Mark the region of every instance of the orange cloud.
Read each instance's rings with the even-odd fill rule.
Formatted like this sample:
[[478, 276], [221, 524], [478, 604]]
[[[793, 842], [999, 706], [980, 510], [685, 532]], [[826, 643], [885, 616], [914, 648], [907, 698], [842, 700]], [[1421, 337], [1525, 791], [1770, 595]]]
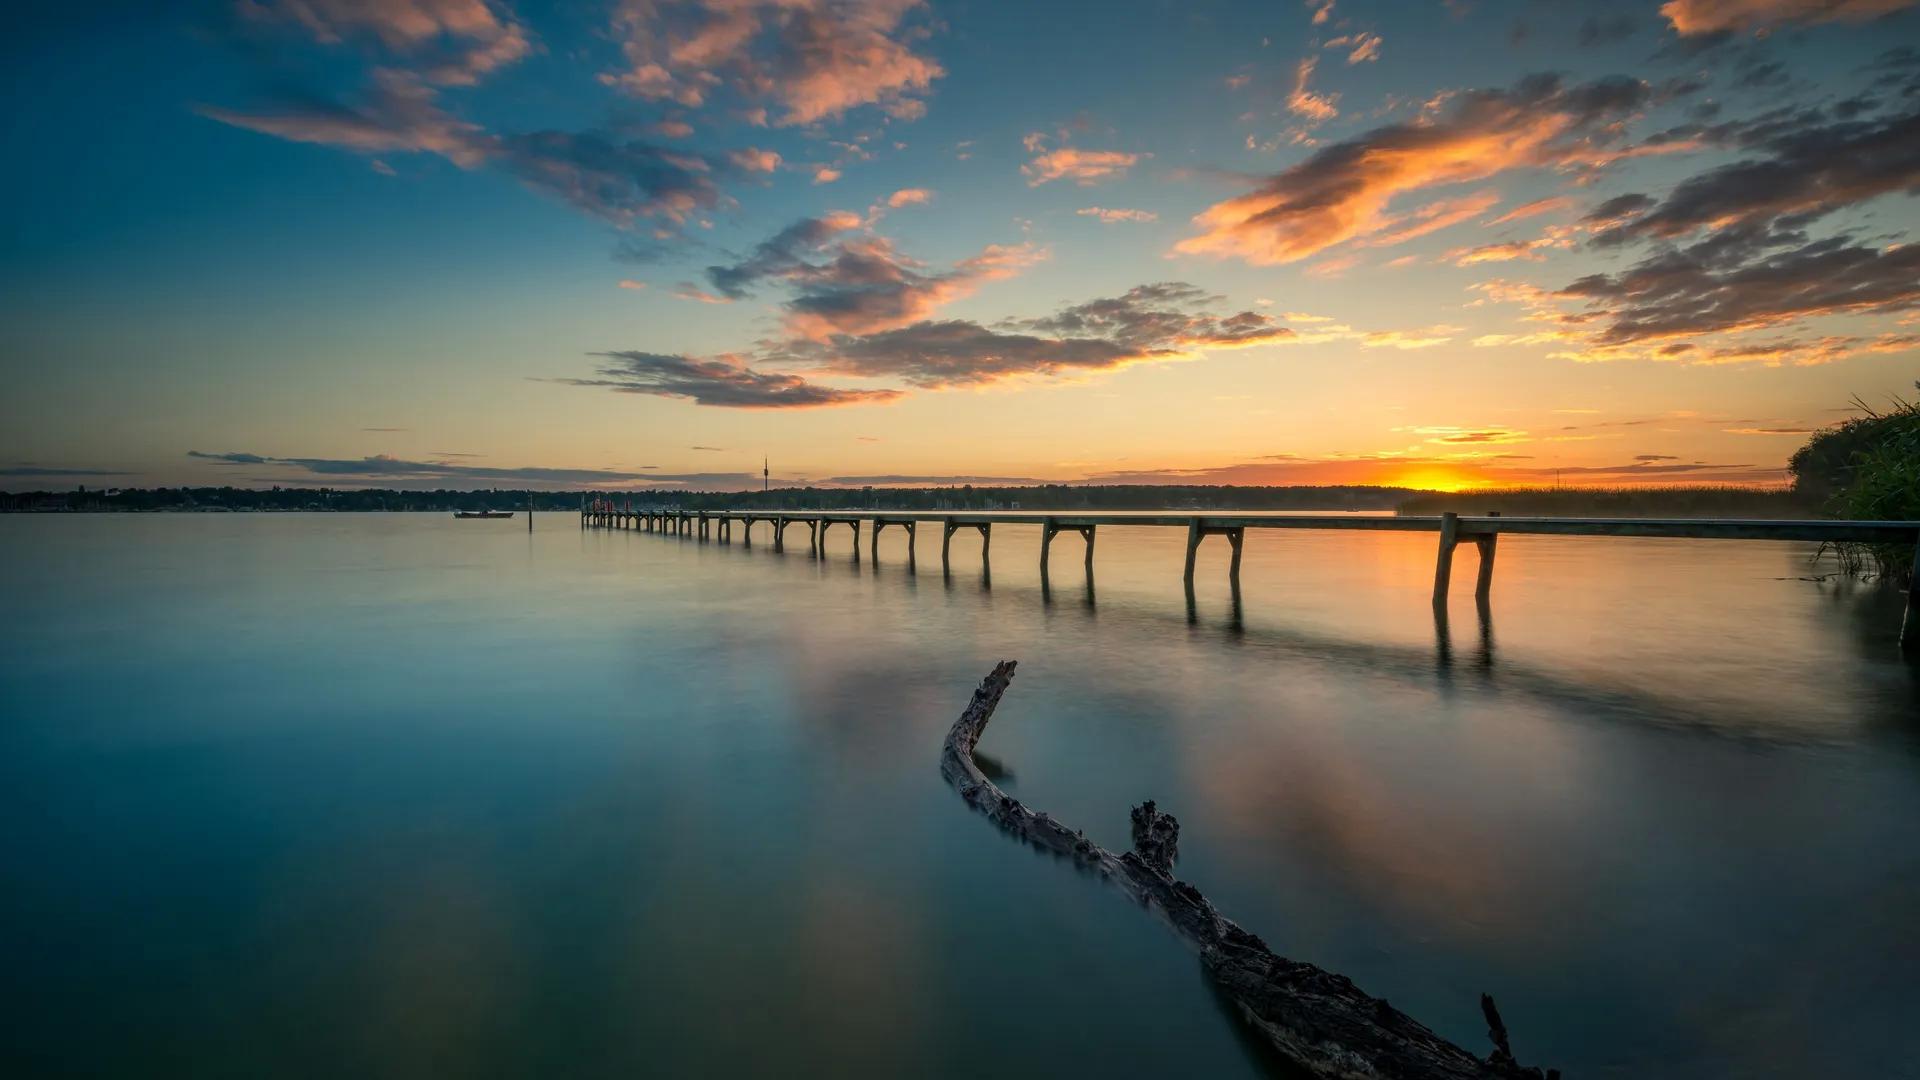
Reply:
[[1380, 48], [1383, 43], [1381, 37], [1376, 34], [1363, 32], [1349, 36], [1340, 36], [1326, 42], [1324, 47], [1329, 49], [1346, 48], [1350, 50], [1347, 62], [1350, 66], [1363, 62], [1377, 60]]
[[746, 172], [759, 172], [772, 173], [782, 164], [782, 156], [777, 152], [749, 147], [733, 151], [728, 156], [732, 163]]
[[1306, 57], [1296, 66], [1294, 82], [1287, 99], [1288, 109], [1316, 124], [1335, 118], [1338, 114], [1336, 105], [1339, 95], [1322, 95], [1313, 93], [1306, 88], [1317, 64], [1317, 57]]
[[1388, 222], [1389, 230], [1375, 235], [1366, 241], [1368, 246], [1391, 246], [1424, 236], [1478, 216], [1500, 202], [1499, 193], [1492, 191], [1483, 191], [1467, 196], [1428, 204]]
[[1914, 0], [1668, 0], [1660, 9], [1677, 33], [1688, 36], [1725, 31], [1739, 31], [1776, 23], [1794, 22], [1867, 21], [1911, 6]]
[[783, 109], [773, 122], [784, 127], [832, 121], [859, 107], [876, 105], [897, 119], [912, 119], [924, 114], [923, 96], [945, 69], [909, 46], [920, 31], [902, 25], [907, 15], [921, 6], [918, 0], [623, 0], [613, 18], [613, 32], [621, 42], [626, 69], [601, 75], [601, 82], [638, 97], [698, 107], [723, 85], [744, 97], [771, 101]]
[[1037, 155], [1021, 172], [1028, 177], [1030, 186], [1037, 186], [1055, 180], [1070, 179], [1084, 187], [1105, 179], [1120, 176], [1147, 155], [1117, 151], [1090, 151], [1069, 147], [1063, 147]]
[[1487, 222], [1488, 227], [1506, 224], [1544, 214], [1571, 208], [1574, 204], [1574, 199], [1566, 196], [1553, 196], [1539, 199], [1524, 203]]
[[1178, 243], [1176, 252], [1239, 258], [1259, 266], [1303, 260], [1340, 243], [1389, 229], [1396, 221], [1388, 206], [1397, 197], [1431, 187], [1482, 180], [1515, 168], [1587, 165], [1606, 159], [1608, 146], [1620, 137], [1619, 122], [1649, 101], [1650, 89], [1638, 80], [1616, 77], [1568, 88], [1555, 76], [1529, 76], [1510, 90], [1482, 90], [1453, 95], [1435, 115], [1383, 127], [1319, 150], [1306, 161], [1273, 176], [1247, 194], [1215, 204], [1193, 219], [1200, 233]]
[[515, 21], [501, 18], [485, 0], [387, 0], [381, 3], [367, 3], [362, 0], [246, 0], [238, 5], [243, 16], [258, 21], [295, 22], [321, 44], [336, 45], [357, 38], [371, 38], [420, 79], [444, 85], [473, 85], [483, 77], [528, 55], [534, 47], [524, 27]]

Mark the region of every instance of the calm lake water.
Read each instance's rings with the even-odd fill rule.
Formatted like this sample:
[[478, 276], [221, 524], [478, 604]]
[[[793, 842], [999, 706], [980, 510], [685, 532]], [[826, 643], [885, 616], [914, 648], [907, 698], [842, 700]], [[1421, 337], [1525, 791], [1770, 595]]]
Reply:
[[573, 514], [494, 522], [400, 515], [0, 516], [0, 928], [8, 1075], [570, 1075], [1253, 1076], [1264, 1067], [1176, 939], [1117, 893], [1003, 837], [940, 779], [940, 740], [993, 661], [1019, 658], [1020, 674], [981, 746], [1014, 795], [1123, 850], [1129, 806], [1152, 797], [1182, 820], [1180, 874], [1282, 953], [1341, 972], [1478, 1053], [1487, 1049], [1476, 995], [1496, 994], [1522, 1059], [1581, 1077], [1920, 1076], [1920, 678], [1898, 658], [1896, 596], [1812, 577], [1803, 544], [1503, 538], [1489, 627], [1472, 607], [1473, 548], [1461, 548], [1450, 628], [1431, 618], [1432, 536], [1309, 532], [1249, 535], [1237, 617], [1219, 539], [1203, 547], [1192, 616], [1180, 585], [1181, 531], [1102, 529], [1095, 592], [1085, 588], [1076, 536], [1057, 539], [1051, 593], [1040, 589], [1037, 528], [997, 528], [988, 584], [971, 534], [956, 534], [953, 578], [942, 581], [937, 527], [922, 531], [917, 575], [896, 530], [857, 565], [841, 529], [824, 557], [684, 539], [579, 529]]

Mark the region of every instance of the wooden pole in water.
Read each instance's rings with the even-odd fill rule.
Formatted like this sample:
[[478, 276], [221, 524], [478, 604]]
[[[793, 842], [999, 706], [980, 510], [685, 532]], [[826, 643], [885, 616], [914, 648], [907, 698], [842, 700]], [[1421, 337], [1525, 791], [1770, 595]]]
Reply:
[[1443, 609], [1447, 602], [1454, 550], [1458, 542], [1458, 515], [1453, 512], [1444, 512], [1441, 517], [1439, 546], [1433, 595], [1433, 606]]
[[[1475, 593], [1477, 601], [1484, 602], [1489, 598], [1497, 545], [1498, 534], [1490, 532], [1475, 538], [1480, 560]], [[1500, 510], [1488, 511], [1487, 516], [1493, 518], [1500, 517]]]
[[1900, 641], [1901, 649], [1909, 655], [1920, 655], [1920, 537], [1916, 537], [1913, 572], [1908, 589], [1908, 601]]
[[1184, 580], [1187, 586], [1191, 587], [1194, 576], [1197, 550], [1203, 535], [1199, 518], [1192, 519], [1189, 525], [1185, 559]]

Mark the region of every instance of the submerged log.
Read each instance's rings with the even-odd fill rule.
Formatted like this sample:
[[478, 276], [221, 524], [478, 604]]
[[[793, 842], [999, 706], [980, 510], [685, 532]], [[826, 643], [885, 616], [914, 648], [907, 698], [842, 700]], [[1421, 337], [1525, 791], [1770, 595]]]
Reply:
[[973, 751], [1013, 676], [1015, 661], [1004, 661], [987, 676], [951, 730], [943, 748], [942, 773], [966, 801], [1004, 831], [1041, 850], [1071, 859], [1157, 914], [1200, 955], [1203, 967], [1251, 1027], [1289, 1064], [1315, 1077], [1379, 1080], [1386, 1078], [1491, 1078], [1495, 1080], [1556, 1080], [1558, 1073], [1519, 1065], [1511, 1056], [1506, 1029], [1489, 995], [1481, 998], [1495, 1051], [1483, 1059], [1452, 1043], [1380, 999], [1368, 995], [1343, 976], [1276, 955], [1261, 939], [1220, 914], [1196, 888], [1171, 876], [1177, 854], [1178, 822], [1149, 801], [1132, 810], [1134, 850], [1116, 855], [1044, 813], [1030, 809], [998, 788], [977, 765]]

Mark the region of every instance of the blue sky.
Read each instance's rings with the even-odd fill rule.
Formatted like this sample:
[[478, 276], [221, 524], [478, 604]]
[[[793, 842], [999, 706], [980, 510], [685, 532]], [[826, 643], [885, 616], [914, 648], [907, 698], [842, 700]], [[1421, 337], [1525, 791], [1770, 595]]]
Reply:
[[1920, 17], [1901, 0], [1755, 0], [1629, 4], [924, 4], [904, 0], [518, 4], [473, 0], [249, 0], [152, 10], [138, 5], [30, 16], [7, 34], [7, 245], [0, 251], [1, 487], [183, 483], [732, 485], [766, 456], [788, 482], [980, 476], [1058, 480], [1523, 483], [1569, 474], [1599, 483], [1774, 482], [1789, 451], [1848, 402], [1910, 389], [1920, 328], [1912, 269]]

